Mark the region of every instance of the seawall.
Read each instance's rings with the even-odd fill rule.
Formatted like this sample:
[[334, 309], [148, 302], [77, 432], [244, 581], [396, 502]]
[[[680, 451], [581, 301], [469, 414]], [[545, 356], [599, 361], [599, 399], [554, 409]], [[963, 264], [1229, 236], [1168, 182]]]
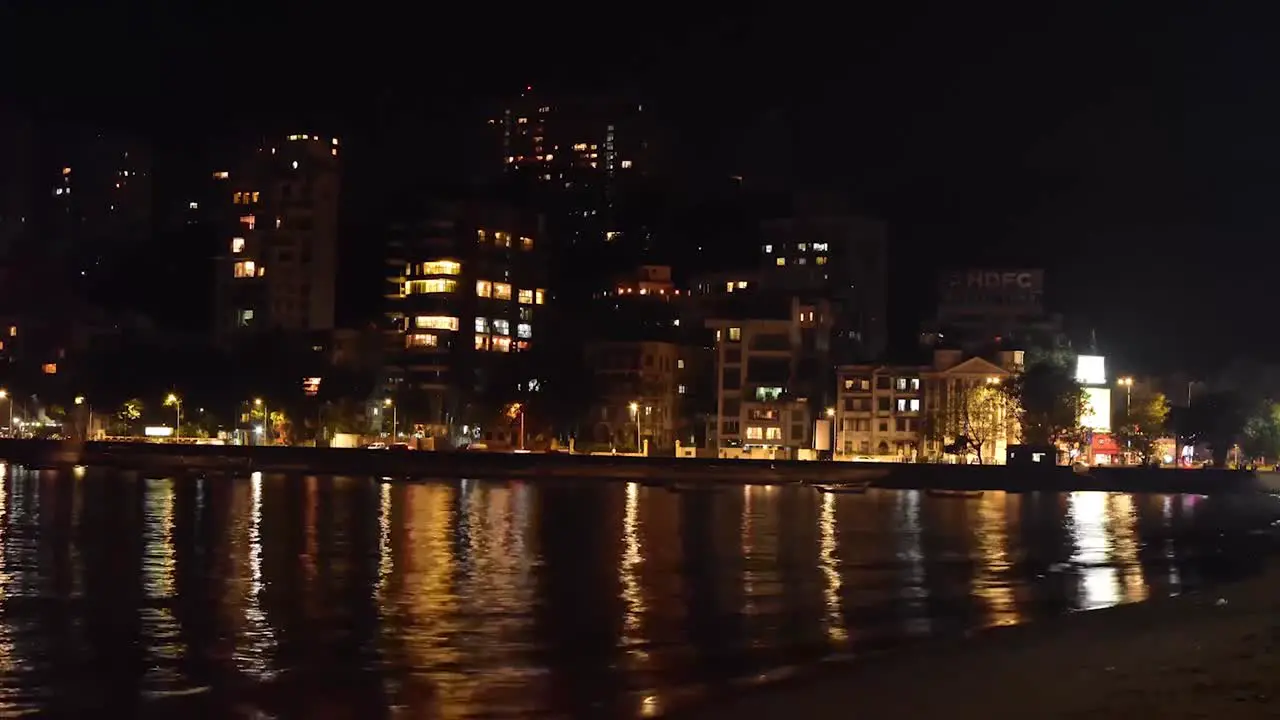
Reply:
[[1095, 468], [1086, 476], [1065, 467], [1040, 467], [703, 459], [660, 457], [626, 457], [523, 453], [431, 452], [330, 448], [111, 443], [0, 439], [0, 457], [14, 464], [50, 468], [77, 465], [101, 466], [152, 472], [210, 472], [243, 473], [254, 471], [279, 473], [388, 476], [403, 479], [456, 478], [614, 480], [658, 483], [683, 482], [744, 484], [869, 482], [876, 487], [1003, 490], [1015, 492], [1087, 490], [1210, 494], [1268, 489], [1255, 473], [1241, 471], [1144, 468]]

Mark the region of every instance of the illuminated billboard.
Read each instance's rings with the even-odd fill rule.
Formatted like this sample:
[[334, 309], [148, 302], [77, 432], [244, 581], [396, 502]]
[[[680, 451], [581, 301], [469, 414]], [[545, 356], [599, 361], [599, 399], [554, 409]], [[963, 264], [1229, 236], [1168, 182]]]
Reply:
[[943, 315], [966, 312], [984, 312], [990, 314], [1040, 314], [1045, 274], [1039, 269], [991, 269], [973, 268], [944, 273], [940, 279], [940, 311]]
[[1076, 380], [1083, 385], [1107, 385], [1104, 356], [1080, 355], [1077, 357]]
[[1111, 387], [1085, 387], [1084, 392], [1087, 404], [1086, 410], [1081, 419], [1081, 427], [1094, 432], [1110, 432], [1111, 404]]

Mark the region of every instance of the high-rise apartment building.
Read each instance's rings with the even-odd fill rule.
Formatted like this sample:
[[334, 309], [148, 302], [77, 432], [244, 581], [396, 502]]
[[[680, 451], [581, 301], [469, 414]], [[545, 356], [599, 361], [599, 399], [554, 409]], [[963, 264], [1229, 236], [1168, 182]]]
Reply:
[[514, 98], [491, 123], [500, 129], [502, 160], [505, 172], [527, 174], [534, 180], [554, 186], [573, 185], [584, 182], [605, 187], [609, 182], [648, 171], [649, 143], [645, 126], [646, 116], [643, 104], [632, 100], [592, 97], [552, 97], [537, 95], [529, 87], [518, 98]]
[[406, 422], [423, 426], [424, 434], [448, 437], [455, 442], [466, 442], [462, 435], [475, 433], [492, 422], [505, 404], [539, 387], [538, 351], [547, 340], [548, 290], [543, 256], [541, 217], [506, 206], [483, 202], [437, 203], [413, 219], [394, 224], [389, 238], [387, 264], [387, 299], [388, 369], [392, 385], [391, 396]]
[[34, 143], [34, 129], [30, 119], [17, 114], [0, 110], [0, 254], [7, 255], [31, 243], [36, 224], [36, 207], [32, 181], [35, 166]]
[[887, 292], [888, 280], [886, 227], [884, 223], [849, 213], [838, 203], [803, 196], [796, 198], [791, 216], [768, 220], [762, 223], [760, 285], [762, 290], [828, 297], [833, 303], [833, 353], [840, 363], [878, 358], [885, 352], [887, 341]]
[[338, 211], [340, 185], [339, 140], [307, 134], [296, 134], [260, 148], [238, 166], [216, 169], [212, 176], [225, 186], [215, 201], [222, 251], [216, 261], [215, 331], [222, 339], [253, 330], [280, 330], [290, 332], [327, 332], [334, 328]]
[[[643, 103], [624, 98], [545, 96], [529, 89], [509, 102], [491, 122], [498, 149], [503, 183], [533, 201], [546, 218], [548, 235], [555, 253], [607, 269], [620, 270], [641, 261], [644, 253], [651, 248], [655, 214], [644, 190], [652, 163], [648, 114]], [[595, 288], [576, 282], [582, 278], [569, 275], [557, 279], [558, 287], [571, 296], [581, 298]]]

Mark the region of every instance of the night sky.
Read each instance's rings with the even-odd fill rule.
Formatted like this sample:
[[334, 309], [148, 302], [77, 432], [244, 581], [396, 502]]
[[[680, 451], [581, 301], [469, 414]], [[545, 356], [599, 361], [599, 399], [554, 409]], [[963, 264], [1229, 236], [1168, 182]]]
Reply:
[[1050, 269], [1049, 303], [1095, 327], [1103, 351], [1136, 370], [1219, 364], [1242, 351], [1280, 360], [1280, 342], [1268, 323], [1279, 213], [1280, 91], [1271, 76], [1280, 52], [1270, 33], [1277, 18], [1202, 3], [1070, 3], [982, 4], [938, 2], [811, 6], [769, 5], [773, 13], [738, 7], [730, 18], [684, 4], [676, 14], [651, 5], [605, 6], [540, 13], [490, 3], [433, 12], [409, 6], [220, 3], [202, 10], [109, 3], [7, 3], [0, 12], [0, 60], [24, 72], [4, 77], [7, 98], [46, 117], [144, 132], [173, 148], [198, 138], [305, 126], [346, 136], [353, 156], [363, 142], [368, 165], [395, 184], [467, 171], [460, 144], [449, 140], [494, 98], [524, 85], [571, 90], [638, 89], [679, 124], [684, 173], [740, 174], [759, 186], [835, 186], [891, 222], [895, 277], [891, 322], [920, 313], [938, 267], [946, 264], [1041, 265]]

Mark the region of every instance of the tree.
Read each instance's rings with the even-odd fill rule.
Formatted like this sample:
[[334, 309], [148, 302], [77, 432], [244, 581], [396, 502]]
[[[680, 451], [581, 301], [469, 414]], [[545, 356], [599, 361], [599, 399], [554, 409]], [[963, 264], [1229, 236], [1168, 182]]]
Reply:
[[1240, 444], [1242, 450], [1251, 461], [1261, 458], [1274, 459], [1280, 457], [1280, 403], [1264, 402], [1246, 419], [1241, 435]]
[[1144, 394], [1133, 398], [1125, 419], [1116, 430], [1116, 437], [1125, 447], [1138, 454], [1143, 465], [1148, 464], [1156, 448], [1156, 441], [1165, 434], [1167, 421], [1170, 411], [1169, 403], [1163, 393]]
[[111, 433], [117, 435], [130, 435], [136, 432], [144, 411], [144, 406], [141, 400], [137, 398], [133, 398], [124, 402], [116, 411]]
[[1077, 445], [1083, 442], [1084, 436], [1081, 420], [1087, 409], [1087, 397], [1083, 388], [1066, 365], [1055, 360], [1046, 359], [1030, 365], [1004, 383], [1002, 387], [1011, 404], [1024, 443], [1035, 445]]
[[996, 385], [972, 385], [961, 385], [957, 420], [956, 445], [958, 450], [971, 449], [976, 453], [978, 464], [984, 464], [984, 448], [989, 448], [994, 452], [995, 443], [1006, 436], [1007, 426], [1007, 397]]

